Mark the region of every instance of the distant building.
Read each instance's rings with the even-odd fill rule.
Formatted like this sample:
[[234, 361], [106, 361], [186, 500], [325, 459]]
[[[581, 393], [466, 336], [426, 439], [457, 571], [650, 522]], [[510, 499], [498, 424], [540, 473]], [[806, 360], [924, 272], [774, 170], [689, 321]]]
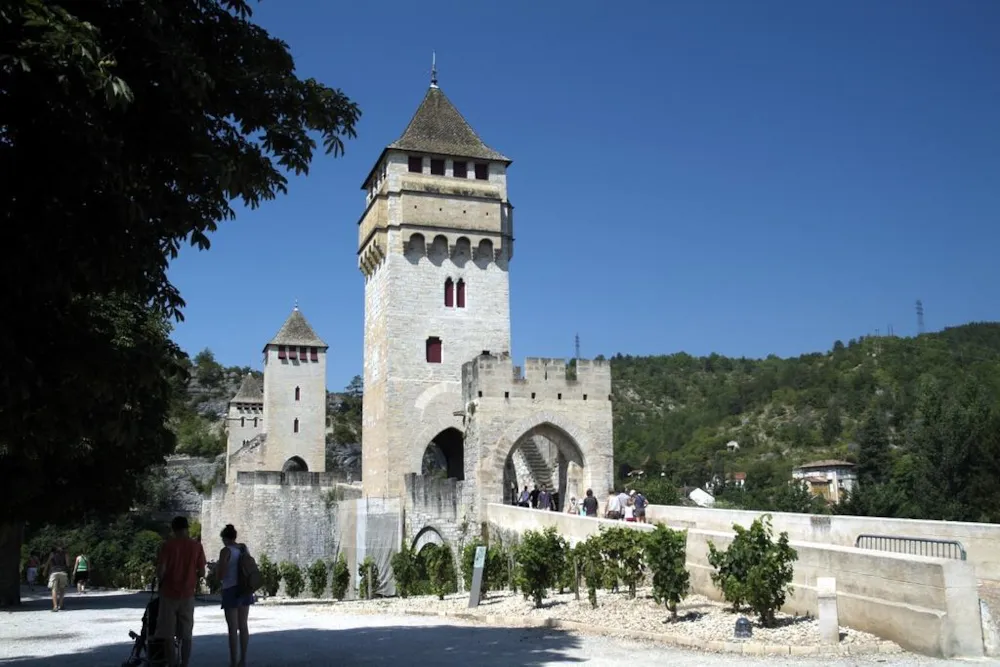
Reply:
[[727, 447], [727, 451], [731, 453], [739, 451], [740, 447], [737, 441], [729, 441], [726, 446]]
[[800, 480], [812, 494], [823, 498], [832, 503], [838, 503], [843, 499], [845, 492], [850, 493], [854, 488], [857, 482], [856, 465], [847, 461], [835, 460], [822, 460], [801, 465], [793, 469], [792, 474], [793, 480]]

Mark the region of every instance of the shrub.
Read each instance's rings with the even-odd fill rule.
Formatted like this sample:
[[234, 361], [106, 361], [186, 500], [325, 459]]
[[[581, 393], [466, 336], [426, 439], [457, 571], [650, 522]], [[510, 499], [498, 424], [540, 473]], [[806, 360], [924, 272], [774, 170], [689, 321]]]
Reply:
[[528, 531], [523, 535], [516, 551], [518, 585], [521, 591], [533, 599], [536, 607], [540, 607], [548, 589], [557, 583], [559, 575], [565, 566], [565, 540], [558, 535], [553, 527], [548, 527], [543, 532]]
[[390, 562], [397, 591], [402, 598], [406, 598], [414, 591], [418, 577], [418, 568], [415, 554], [409, 546], [404, 543], [400, 551], [392, 555]]
[[690, 591], [690, 575], [686, 568], [686, 546], [687, 532], [672, 530], [659, 524], [654, 531], [646, 534], [645, 547], [646, 561], [652, 572], [653, 597], [657, 604], [665, 604], [671, 614], [672, 621], [677, 619], [677, 606]]
[[149, 563], [155, 565], [160, 548], [164, 540], [160, 534], [151, 530], [142, 530], [135, 535], [131, 542], [128, 553], [128, 560]]
[[314, 598], [321, 598], [325, 592], [327, 587], [329, 572], [326, 562], [321, 559], [317, 559], [307, 570], [307, 575], [310, 592]]
[[584, 542], [577, 545], [574, 549], [574, 554], [580, 565], [581, 573], [587, 587], [588, 599], [593, 608], [597, 608], [597, 589], [601, 587], [605, 580], [605, 563], [600, 543], [601, 535], [592, 535]]
[[426, 566], [431, 592], [443, 600], [445, 595], [457, 592], [457, 574], [451, 550], [447, 546], [433, 545], [426, 545], [423, 550], [429, 550], [426, 559]]
[[304, 590], [305, 584], [301, 569], [297, 564], [286, 562], [281, 563], [280, 568], [281, 577], [285, 584], [285, 592], [291, 598], [297, 598]]
[[745, 606], [758, 613], [761, 625], [770, 626], [774, 624], [776, 611], [783, 605], [787, 594], [792, 591], [793, 563], [797, 558], [797, 552], [789, 546], [787, 532], [782, 532], [776, 542], [772, 540], [773, 532], [770, 515], [765, 515], [753, 522], [749, 530], [734, 523], [735, 537], [726, 551], [718, 551], [713, 543], [709, 541], [709, 563], [717, 570], [712, 575], [713, 583], [720, 588], [724, 598], [737, 610]]
[[[508, 581], [508, 555], [499, 546], [488, 546], [485, 560], [480, 592], [480, 599], [485, 598], [487, 592], [495, 590], [502, 590]], [[474, 570], [475, 554], [477, 548], [485, 545], [481, 539], [475, 538], [465, 546], [462, 553], [461, 568], [466, 589], [471, 589]]]
[[[266, 596], [271, 597], [276, 596], [280, 586], [282, 576], [281, 571], [277, 564], [271, 561], [267, 555], [262, 555], [258, 567], [260, 571], [263, 584], [263, 589]], [[213, 579], [218, 579], [214, 576]]]
[[613, 527], [601, 531], [599, 543], [606, 560], [606, 568], [616, 584], [620, 581], [628, 586], [629, 598], [635, 599], [637, 586], [643, 577], [643, 541], [644, 535], [637, 530], [621, 527]]
[[373, 597], [378, 588], [379, 577], [379, 573], [377, 565], [371, 556], [366, 556], [358, 568], [358, 572], [360, 577], [359, 592], [360, 599], [366, 599]]
[[338, 600], [343, 600], [346, 594], [350, 584], [350, 573], [345, 556], [342, 552], [338, 557], [333, 566], [333, 573], [331, 583], [331, 592], [334, 598]]

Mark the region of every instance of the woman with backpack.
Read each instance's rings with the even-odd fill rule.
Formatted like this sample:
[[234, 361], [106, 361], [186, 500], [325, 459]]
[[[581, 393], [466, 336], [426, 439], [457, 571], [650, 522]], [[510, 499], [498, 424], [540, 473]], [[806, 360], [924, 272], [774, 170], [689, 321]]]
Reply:
[[[237, 532], [232, 524], [227, 524], [221, 533], [224, 546], [220, 553], [216, 572], [222, 584], [222, 604], [228, 628], [230, 667], [245, 667], [249, 636], [248, 627], [249, 606], [254, 603], [253, 590], [248, 590], [241, 574], [240, 562], [244, 555], [248, 555], [246, 544], [236, 544]], [[237, 661], [237, 644], [239, 648], [239, 658]]]

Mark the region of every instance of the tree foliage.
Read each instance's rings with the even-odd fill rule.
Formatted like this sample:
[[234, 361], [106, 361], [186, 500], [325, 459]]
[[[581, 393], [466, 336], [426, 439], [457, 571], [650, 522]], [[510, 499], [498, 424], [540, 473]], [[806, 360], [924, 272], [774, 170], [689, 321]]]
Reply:
[[263, 554], [258, 565], [260, 571], [263, 584], [263, 590], [267, 597], [274, 597], [278, 592], [282, 578], [282, 571], [278, 564], [270, 560], [268, 556]]
[[515, 552], [517, 567], [518, 588], [533, 599], [536, 607], [540, 607], [548, 589], [556, 585], [560, 574], [565, 566], [565, 555], [567, 546], [564, 539], [557, 534], [554, 527], [549, 527], [541, 531], [528, 531], [523, 534]]
[[309, 588], [313, 598], [321, 598], [325, 592], [329, 581], [329, 569], [326, 562], [321, 559], [317, 559], [307, 570], [307, 576]]
[[19, 602], [15, 566], [22, 521], [71, 519], [93, 510], [126, 510], [138, 487], [137, 474], [174, 449], [174, 437], [165, 425], [174, 377], [183, 371], [179, 350], [169, 341], [167, 320], [180, 318], [184, 300], [167, 276], [167, 268], [185, 243], [207, 250], [211, 231], [235, 216], [234, 201], [253, 208], [287, 190], [287, 173], [306, 174], [319, 136], [327, 153], [340, 154], [351, 136], [360, 111], [342, 92], [310, 79], [298, 79], [288, 46], [253, 23], [250, 5], [242, 0], [179, 0], [63, 2], [12, 0], [0, 6], [0, 194], [6, 245], [18, 250], [0, 264], [0, 310], [9, 315], [0, 326], [0, 405], [0, 485], [6, 497], [0, 508], [0, 604]]
[[414, 591], [418, 578], [418, 569], [416, 555], [410, 547], [404, 542], [400, 550], [391, 557], [390, 562], [397, 592], [402, 598], [406, 598]]
[[331, 592], [334, 598], [338, 600], [343, 600], [347, 593], [350, 583], [350, 571], [344, 554], [340, 553], [333, 565], [333, 571], [331, 581]]
[[302, 573], [302, 568], [297, 564], [285, 561], [281, 563], [279, 567], [281, 578], [285, 585], [285, 593], [291, 598], [296, 598], [305, 590], [305, 580]]

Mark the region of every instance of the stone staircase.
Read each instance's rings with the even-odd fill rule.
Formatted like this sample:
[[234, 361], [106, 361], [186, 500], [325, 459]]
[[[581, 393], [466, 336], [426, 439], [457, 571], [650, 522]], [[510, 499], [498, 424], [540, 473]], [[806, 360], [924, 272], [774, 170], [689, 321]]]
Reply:
[[[536, 443], [529, 439], [524, 442], [515, 453], [515, 468], [523, 468], [518, 470], [519, 478], [525, 472], [529, 473], [534, 483], [538, 485], [539, 489], [546, 487], [551, 490], [555, 488], [552, 481], [552, 469], [547, 463], [544, 456], [539, 452]], [[527, 480], [523, 481], [519, 480], [520, 486], [523, 487]]]

